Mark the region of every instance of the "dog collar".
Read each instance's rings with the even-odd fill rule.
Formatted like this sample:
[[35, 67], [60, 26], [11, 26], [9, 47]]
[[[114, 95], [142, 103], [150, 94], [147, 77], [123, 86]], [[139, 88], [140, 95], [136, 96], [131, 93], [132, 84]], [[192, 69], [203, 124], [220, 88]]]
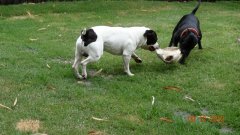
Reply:
[[185, 28], [187, 29], [183, 30], [182, 34], [181, 32], [180, 38], [184, 36], [185, 36], [185, 34], [189, 31], [193, 32], [197, 37], [200, 37], [198, 31], [194, 28]]

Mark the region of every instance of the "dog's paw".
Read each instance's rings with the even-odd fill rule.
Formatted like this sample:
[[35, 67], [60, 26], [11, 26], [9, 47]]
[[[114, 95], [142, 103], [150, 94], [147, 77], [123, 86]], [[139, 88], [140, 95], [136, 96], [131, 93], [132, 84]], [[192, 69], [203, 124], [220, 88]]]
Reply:
[[130, 76], [131, 77], [135, 75], [131, 73], [127, 73], [129, 77]]
[[136, 63], [142, 63], [142, 60], [139, 58], [135, 58], [137, 59], [134, 59]]
[[186, 63], [183, 61], [179, 61], [180, 64], [183, 65]]
[[86, 75], [82, 75], [82, 79], [85, 80], [87, 79], [87, 76]]

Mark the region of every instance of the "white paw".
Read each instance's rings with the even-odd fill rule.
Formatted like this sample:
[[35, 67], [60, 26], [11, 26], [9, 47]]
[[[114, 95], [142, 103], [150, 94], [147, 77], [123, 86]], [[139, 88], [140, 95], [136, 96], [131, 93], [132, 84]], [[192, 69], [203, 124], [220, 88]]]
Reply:
[[127, 72], [128, 76], [133, 76], [135, 75], [129, 72], [128, 73]]

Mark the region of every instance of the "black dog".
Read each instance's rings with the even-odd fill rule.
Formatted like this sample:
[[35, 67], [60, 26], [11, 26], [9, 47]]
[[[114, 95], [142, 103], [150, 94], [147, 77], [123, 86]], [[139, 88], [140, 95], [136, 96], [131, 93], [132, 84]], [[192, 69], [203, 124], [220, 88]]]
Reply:
[[179, 47], [182, 54], [182, 58], [179, 61], [179, 63], [184, 64], [186, 58], [189, 54], [190, 52], [196, 45], [197, 44], [199, 45], [199, 49], [202, 49], [201, 42], [202, 35], [198, 18], [195, 16], [194, 16], [200, 5], [201, 1], [202, 0], [199, 0], [197, 5], [190, 14], [184, 15], [178, 23], [173, 31], [171, 40], [169, 44], [169, 47], [178, 45], [178, 43], [180, 44]]

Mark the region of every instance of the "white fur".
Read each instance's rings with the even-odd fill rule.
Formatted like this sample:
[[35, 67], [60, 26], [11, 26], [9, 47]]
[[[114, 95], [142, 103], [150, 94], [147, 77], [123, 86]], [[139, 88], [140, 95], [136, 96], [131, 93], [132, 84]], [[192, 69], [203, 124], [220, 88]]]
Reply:
[[[87, 76], [86, 65], [90, 62], [94, 62], [99, 60], [103, 54], [103, 51], [106, 51], [112, 54], [117, 55], [122, 55], [123, 59], [124, 67], [124, 71], [130, 76], [131, 76], [135, 75], [131, 73], [129, 68], [129, 64], [131, 57], [136, 61], [137, 60], [141, 60], [134, 52], [137, 48], [141, 47], [148, 50], [148, 46], [146, 44], [147, 39], [143, 36], [146, 30], [149, 30], [149, 28], [143, 27], [117, 27], [99, 26], [95, 26], [97, 27], [92, 27], [92, 28], [97, 35], [97, 41], [93, 42], [86, 46], [84, 46], [81, 36], [77, 39], [76, 45], [75, 58], [74, 64], [72, 66], [73, 69], [77, 78], [86, 78]], [[88, 57], [86, 59], [82, 60], [82, 54], [85, 54], [83, 53], [88, 53]], [[80, 63], [82, 67], [82, 75], [79, 74], [78, 67]], [[154, 46], [158, 46], [157, 42]]]

